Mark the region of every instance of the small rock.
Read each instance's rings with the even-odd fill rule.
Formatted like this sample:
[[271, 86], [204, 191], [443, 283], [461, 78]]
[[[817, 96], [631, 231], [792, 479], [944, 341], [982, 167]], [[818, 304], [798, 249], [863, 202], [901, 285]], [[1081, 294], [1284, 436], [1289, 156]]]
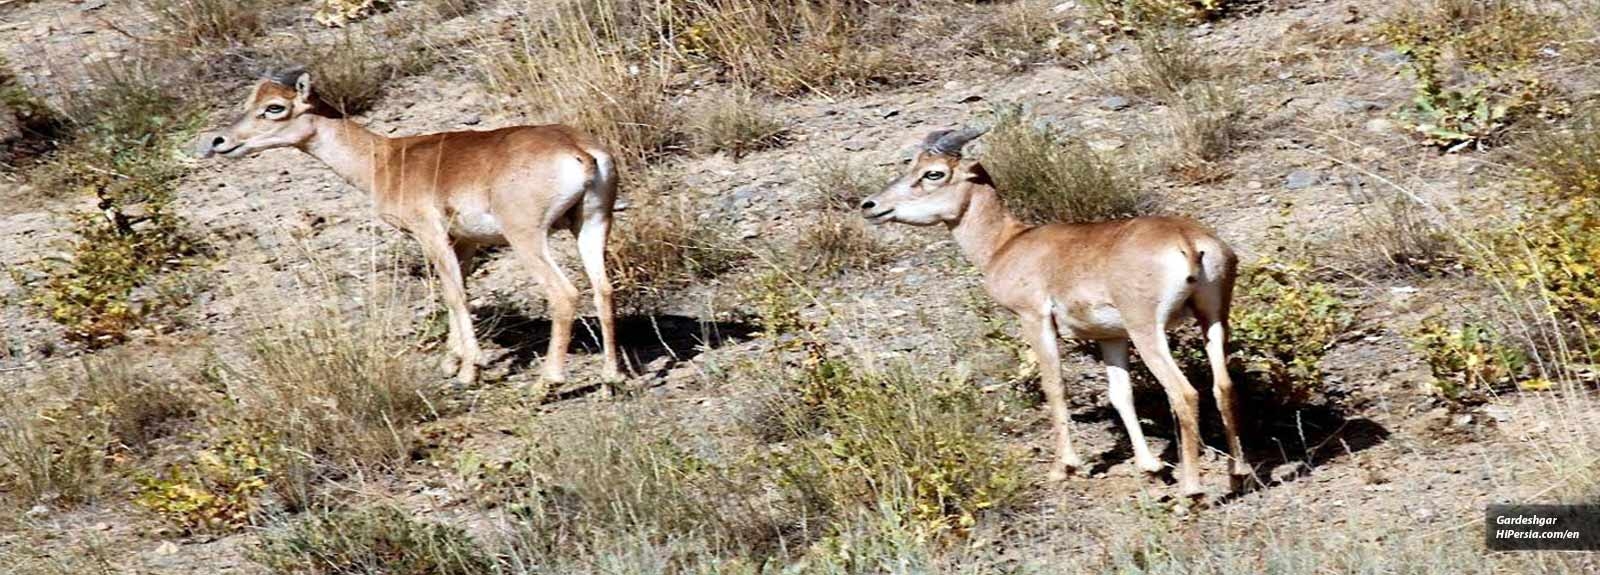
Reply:
[[1319, 174], [1305, 170], [1296, 170], [1287, 175], [1285, 187], [1292, 190], [1308, 188], [1318, 183], [1320, 179]]
[[1117, 139], [1105, 139], [1101, 140], [1092, 140], [1087, 144], [1091, 149], [1097, 152], [1105, 152], [1121, 148], [1126, 144], [1122, 141]]
[[93, 529], [97, 531], [109, 531], [112, 527], [111, 523], [103, 522], [99, 522], [94, 525]]
[[1512, 420], [1512, 415], [1509, 409], [1503, 406], [1495, 405], [1491, 405], [1483, 408], [1484, 414], [1496, 422], [1503, 423]]
[[50, 509], [41, 503], [30, 508], [25, 514], [29, 517], [41, 517], [50, 513]]
[[1269, 194], [1260, 194], [1253, 199], [1257, 205], [1264, 205], [1272, 202], [1275, 199]]
[[974, 94], [963, 97], [956, 102], [964, 104], [979, 102], [985, 99], [981, 95]]
[[1119, 96], [1110, 96], [1100, 100], [1099, 107], [1103, 109], [1115, 111], [1126, 109], [1131, 104], [1127, 98]]
[[882, 116], [882, 118], [887, 119], [900, 115], [901, 111], [897, 109], [893, 109], [895, 110], [890, 110], [886, 112]]
[[171, 541], [164, 541], [159, 545], [155, 551], [156, 555], [169, 556], [178, 553], [179, 550], [178, 545]]
[[1430, 508], [1424, 507], [1414, 510], [1411, 514], [1413, 518], [1420, 522], [1429, 522], [1437, 517], [1437, 512]]
[[1052, 11], [1058, 14], [1062, 14], [1074, 9], [1078, 6], [1077, 2], [1068, 1], [1057, 4], [1052, 8]]
[[1359, 113], [1383, 109], [1383, 104], [1377, 101], [1360, 99], [1341, 98], [1335, 101], [1335, 107], [1340, 111], [1350, 113]]
[[1274, 483], [1284, 483], [1305, 475], [1310, 471], [1309, 467], [1303, 462], [1292, 462], [1275, 467], [1271, 472], [1270, 477]]
[[1406, 55], [1396, 50], [1391, 49], [1380, 52], [1375, 55], [1376, 59], [1385, 64], [1392, 66], [1398, 66], [1407, 62], [1411, 59]]
[[1458, 427], [1466, 427], [1471, 425], [1473, 421], [1473, 418], [1471, 414], [1463, 414], [1453, 419], [1452, 424]]
[[1258, 190], [1263, 189], [1264, 185], [1261, 181], [1257, 180], [1252, 180], [1247, 182], [1246, 187], [1251, 190]]
[[1393, 127], [1393, 122], [1385, 118], [1375, 118], [1366, 122], [1364, 126], [1365, 130], [1372, 133], [1385, 133], [1391, 131]]
[[463, 119], [462, 123], [466, 125], [478, 125], [482, 120], [481, 116], [477, 114], [471, 114]]

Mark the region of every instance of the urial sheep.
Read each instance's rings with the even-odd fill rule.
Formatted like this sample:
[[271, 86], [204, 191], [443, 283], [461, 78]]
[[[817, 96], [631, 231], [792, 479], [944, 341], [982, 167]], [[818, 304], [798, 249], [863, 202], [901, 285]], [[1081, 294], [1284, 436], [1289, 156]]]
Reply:
[[449, 317], [448, 353], [442, 366], [462, 383], [473, 383], [485, 358], [475, 337], [462, 274], [480, 246], [508, 244], [546, 290], [552, 323], [550, 343], [542, 368], [541, 386], [566, 380], [564, 363], [580, 293], [552, 259], [548, 239], [557, 228], [576, 234], [579, 254], [592, 286], [603, 339], [605, 379], [619, 379], [611, 287], [604, 258], [619, 183], [610, 153], [590, 136], [563, 125], [519, 126], [487, 131], [457, 131], [396, 138], [380, 137], [318, 99], [311, 75], [298, 71], [258, 82], [243, 104], [243, 116], [226, 129], [202, 136], [199, 146], [202, 157], [240, 158], [270, 149], [294, 147], [320, 160], [349, 183], [371, 194], [379, 218], [415, 237], [438, 276]]
[[1230, 475], [1237, 490], [1251, 471], [1245, 461], [1238, 436], [1235, 393], [1226, 366], [1229, 309], [1238, 261], [1231, 248], [1203, 225], [1182, 217], [1144, 217], [1096, 223], [1025, 226], [1005, 209], [990, 176], [979, 162], [963, 158], [963, 147], [985, 131], [970, 129], [930, 133], [906, 174], [860, 204], [865, 218], [874, 223], [895, 222], [923, 226], [945, 223], [965, 256], [982, 271], [987, 293], [1017, 315], [1038, 362], [1056, 437], [1056, 458], [1049, 475], [1057, 481], [1083, 465], [1072, 444], [1060, 370], [1058, 337], [1098, 341], [1108, 370], [1110, 400], [1129, 433], [1137, 467], [1147, 472], [1159, 472], [1162, 463], [1149, 451], [1136, 414], [1128, 371], [1130, 339], [1164, 389], [1179, 422], [1181, 436], [1179, 490], [1189, 496], [1202, 494], [1198, 468], [1200, 444], [1198, 394], [1172, 357], [1166, 331], [1185, 316], [1194, 316], [1203, 328], [1217, 403], [1221, 412], [1232, 460]]

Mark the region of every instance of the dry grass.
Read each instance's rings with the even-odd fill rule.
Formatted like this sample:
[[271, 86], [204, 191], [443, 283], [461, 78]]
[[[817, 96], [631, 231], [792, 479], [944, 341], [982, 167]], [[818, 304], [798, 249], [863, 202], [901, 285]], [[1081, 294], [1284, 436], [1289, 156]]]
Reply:
[[608, 258], [619, 305], [636, 309], [649, 309], [660, 304], [673, 292], [731, 270], [749, 252], [736, 244], [726, 223], [716, 219], [697, 217], [694, 204], [680, 180], [670, 175], [654, 173], [632, 186], [635, 203], [622, 213], [610, 240]]
[[866, 270], [889, 259], [892, 253], [866, 229], [866, 221], [854, 212], [824, 211], [819, 214], [818, 220], [805, 226], [793, 252], [793, 265], [811, 273], [830, 274], [847, 270]]
[[315, 44], [307, 41], [279, 50], [274, 57], [288, 65], [301, 66], [312, 75], [314, 92], [329, 105], [347, 115], [360, 114], [369, 110], [378, 102], [388, 84], [400, 78], [424, 72], [433, 62], [435, 57], [429, 48], [405, 38], [379, 40], [362, 32], [343, 30], [335, 41], [324, 44]]
[[1456, 242], [1426, 210], [1404, 194], [1358, 191], [1356, 199], [1362, 203], [1358, 216], [1328, 248], [1343, 264], [1344, 271], [1352, 275], [1369, 279], [1409, 277], [1436, 272], [1454, 264], [1460, 257], [1460, 249]]
[[786, 130], [784, 123], [769, 112], [769, 103], [758, 101], [747, 89], [736, 88], [720, 92], [700, 102], [687, 119], [688, 128], [695, 151], [702, 154], [721, 152], [727, 153], [737, 160], [747, 153], [776, 147], [783, 144]]
[[1146, 214], [1154, 209], [1153, 199], [1138, 188], [1134, 180], [1111, 161], [1102, 158], [1080, 140], [1060, 133], [1055, 128], [1042, 124], [1018, 107], [999, 111], [994, 129], [981, 140], [987, 144], [980, 157], [983, 164], [995, 177], [998, 189], [1010, 209], [1024, 219], [1039, 222], [1065, 221], [1070, 222], [1097, 221]]
[[1175, 171], [1186, 180], [1196, 182], [1214, 179], [1221, 174], [1214, 164], [1223, 159], [1231, 152], [1242, 133], [1243, 104], [1230, 84], [1206, 82], [1188, 86], [1175, 94], [1169, 110], [1169, 126], [1176, 149]]
[[[584, 5], [563, 4], [555, 20], [548, 22], [530, 17], [516, 21], [516, 41], [508, 44], [483, 41], [477, 65], [490, 88], [509, 97], [511, 108], [527, 115], [574, 125], [598, 137], [619, 155], [625, 166], [635, 166], [681, 146], [683, 135], [678, 128], [679, 118], [667, 101], [670, 61], [666, 53], [638, 55], [626, 45], [630, 26], [619, 0], [596, 0]], [[655, 18], [649, 13], [639, 17]]]
[[273, 4], [274, 0], [138, 0], [139, 6], [153, 17], [155, 28], [165, 40], [180, 48], [191, 48], [214, 45], [237, 45], [246, 44], [262, 32], [261, 12]]
[[310, 517], [287, 526], [265, 532], [261, 546], [250, 551], [249, 558], [276, 573], [295, 573], [307, 575], [338, 575], [364, 573], [395, 575], [487, 575], [494, 572], [494, 562], [471, 536], [459, 528], [413, 519], [408, 512], [389, 506], [353, 510], [316, 512]]
[[[273, 487], [292, 509], [304, 508], [311, 502], [314, 489], [319, 480], [358, 472], [391, 470], [405, 463], [413, 447], [416, 423], [436, 417], [444, 406], [443, 390], [418, 366], [414, 343], [402, 337], [410, 320], [385, 294], [371, 293], [355, 296], [324, 289], [309, 291], [294, 299], [312, 303], [300, 311], [258, 320], [248, 337], [249, 355], [244, 361], [222, 365], [217, 371], [218, 385], [224, 388], [231, 404], [226, 416], [232, 428], [222, 434], [261, 444], [266, 465], [274, 471]], [[353, 312], [340, 304], [354, 296], [365, 302]]]
[[132, 367], [133, 357], [113, 353], [104, 358], [85, 359], [80, 365], [56, 371], [46, 385], [34, 390], [7, 394], [0, 401], [0, 492], [15, 504], [48, 501], [59, 503], [83, 503], [97, 500], [114, 474], [114, 460], [124, 455], [143, 453], [155, 440], [175, 434], [195, 415], [199, 399], [194, 388], [185, 382], [172, 380], [147, 370]]
[[1188, 86], [1196, 82], [1216, 78], [1219, 74], [1217, 67], [1188, 36], [1185, 29], [1164, 27], [1147, 32], [1137, 39], [1139, 50], [1137, 57], [1120, 62], [1114, 70], [1111, 80], [1116, 89], [1131, 96], [1149, 98], [1170, 102]]
[[704, 60], [720, 67], [724, 75], [738, 83], [784, 95], [812, 92], [835, 93], [855, 91], [869, 86], [898, 84], [914, 77], [913, 56], [902, 51], [893, 39], [897, 31], [890, 13], [875, 7], [873, 3], [856, 0], [690, 0], [676, 7], [671, 17], [685, 30], [678, 38], [691, 63]]
[[963, 36], [962, 43], [965, 50], [1005, 64], [1015, 70], [1024, 70], [1031, 66], [1055, 63], [1079, 63], [1090, 58], [1083, 50], [1086, 40], [1070, 29], [1070, 20], [1065, 13], [1055, 11], [1056, 2], [1029, 0], [1019, 0], [1012, 2], [994, 4], [988, 11], [988, 17], [972, 34]]
[[891, 171], [868, 163], [853, 155], [841, 154], [815, 160], [806, 169], [805, 183], [813, 192], [820, 208], [855, 213], [863, 199], [884, 189], [893, 179], [895, 175]]

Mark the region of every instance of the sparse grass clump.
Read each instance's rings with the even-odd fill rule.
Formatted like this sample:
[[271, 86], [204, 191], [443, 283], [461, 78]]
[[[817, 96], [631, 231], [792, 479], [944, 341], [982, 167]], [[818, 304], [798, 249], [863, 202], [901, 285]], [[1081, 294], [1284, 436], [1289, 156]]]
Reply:
[[13, 74], [7, 62], [0, 57], [0, 170], [9, 170], [18, 167], [20, 162], [53, 149], [57, 139], [65, 135], [65, 122], [59, 113], [36, 95]]
[[1177, 144], [1178, 162], [1173, 168], [1188, 181], [1203, 181], [1215, 179], [1219, 174], [1215, 164], [1230, 153], [1242, 130], [1240, 123], [1243, 112], [1243, 103], [1226, 84], [1202, 83], [1189, 86], [1177, 93], [1170, 110], [1170, 128]]
[[305, 42], [279, 52], [277, 56], [281, 61], [301, 63], [313, 78], [313, 88], [317, 96], [335, 109], [346, 115], [360, 114], [369, 110], [379, 101], [389, 83], [406, 76], [420, 73], [433, 63], [433, 57], [426, 47], [401, 39], [390, 38], [380, 41], [363, 33], [345, 30], [336, 41], [324, 44]]
[[1084, 143], [1034, 119], [1018, 107], [1000, 111], [993, 131], [982, 140], [987, 146], [982, 155], [982, 163], [993, 175], [1008, 207], [1024, 219], [1037, 222], [1067, 221], [1074, 222], [1100, 221], [1149, 213], [1154, 207], [1152, 198], [1141, 190], [1114, 162], [1102, 158]]
[[47, 385], [32, 392], [7, 393], [0, 401], [0, 490], [19, 502], [50, 501], [74, 503], [91, 502], [101, 494], [105, 481], [113, 474], [116, 461], [126, 454], [145, 451], [155, 440], [178, 433], [183, 423], [196, 415], [197, 397], [183, 382], [169, 380], [149, 371], [130, 367], [131, 357], [116, 355], [102, 359], [87, 359], [79, 366], [54, 375]]
[[894, 179], [894, 173], [858, 160], [855, 156], [838, 155], [813, 161], [806, 171], [806, 184], [815, 192], [820, 208], [855, 213], [864, 199], [884, 189]]
[[1112, 80], [1119, 90], [1131, 96], [1156, 99], [1173, 104], [1190, 84], [1216, 79], [1219, 74], [1218, 66], [1189, 38], [1185, 30], [1180, 28], [1162, 27], [1143, 34], [1137, 39], [1138, 55], [1132, 61], [1123, 63], [1114, 73]]
[[777, 535], [774, 511], [762, 503], [759, 482], [746, 476], [737, 459], [669, 425], [658, 425], [643, 406], [632, 406], [619, 413], [590, 413], [540, 431], [529, 439], [520, 469], [525, 486], [513, 492], [512, 507], [521, 521], [512, 531], [510, 560], [522, 572], [573, 572], [591, 564], [628, 564], [642, 554], [667, 572], [708, 572], [697, 570], [738, 556], [759, 555], [762, 545]]
[[139, 0], [139, 6], [153, 17], [156, 29], [165, 39], [180, 48], [192, 48], [216, 44], [235, 45], [247, 43], [262, 31], [261, 11], [269, 5], [270, 0]]
[[780, 428], [776, 436], [789, 439], [784, 450], [769, 455], [781, 483], [802, 508], [841, 527], [863, 515], [888, 511], [904, 517], [923, 536], [966, 532], [986, 512], [1007, 507], [1024, 487], [1019, 459], [1001, 444], [991, 419], [995, 398], [982, 395], [968, 382], [928, 381], [903, 368], [872, 374], [829, 354], [828, 344], [812, 335], [802, 336], [801, 355], [765, 416]]
[[865, 221], [857, 215], [831, 211], [821, 212], [817, 221], [804, 227], [794, 253], [798, 267], [816, 273], [830, 273], [853, 269], [866, 269], [887, 259], [889, 250], [867, 231]]
[[731, 270], [749, 253], [734, 242], [731, 230], [717, 219], [698, 218], [680, 180], [655, 174], [639, 186], [635, 204], [622, 213], [608, 246], [611, 274], [619, 302], [624, 306], [647, 307], [658, 303], [671, 292]]
[[1550, 88], [1531, 67], [1540, 50], [1558, 39], [1560, 27], [1550, 14], [1541, 11], [1536, 4], [1513, 0], [1427, 0], [1406, 7], [1382, 25], [1382, 33], [1399, 51], [1410, 58], [1406, 65], [1416, 78], [1415, 97], [1399, 112], [1407, 127], [1432, 144], [1453, 151], [1469, 147], [1480, 148], [1495, 141], [1511, 124], [1523, 116], [1560, 113], [1547, 102]]
[[685, 67], [703, 63], [719, 67], [724, 75], [737, 83], [783, 95], [847, 92], [870, 86], [901, 83], [913, 76], [913, 56], [899, 51], [892, 41], [901, 28], [894, 20], [893, 13], [871, 3], [857, 0], [692, 0], [673, 7], [670, 17], [684, 32], [672, 38], [680, 53], [686, 55]]
[[694, 146], [699, 153], [725, 152], [737, 159], [750, 152], [771, 148], [782, 144], [786, 129], [782, 121], [767, 112], [767, 108], [744, 89], [735, 89], [720, 94], [702, 103], [694, 114], [689, 118], [691, 138]]
[[259, 547], [247, 553], [250, 559], [276, 573], [294, 573], [308, 575], [346, 575], [369, 574], [406, 575], [487, 575], [495, 572], [492, 556], [472, 537], [460, 528], [414, 519], [407, 512], [391, 507], [374, 507], [365, 509], [316, 512], [306, 519], [266, 532]]
[[1362, 202], [1358, 216], [1337, 240], [1333, 250], [1352, 267], [1349, 272], [1362, 277], [1393, 278], [1435, 273], [1455, 264], [1462, 257], [1457, 241], [1414, 200], [1402, 193], [1379, 195], [1358, 191], [1355, 199]]
[[362, 470], [384, 470], [403, 464], [412, 450], [416, 423], [435, 417], [442, 401], [440, 390], [428, 380], [410, 354], [400, 353], [409, 343], [393, 334], [402, 333], [392, 312], [374, 306], [354, 313], [341, 311], [331, 303], [314, 305], [313, 314], [280, 318], [256, 328], [249, 338], [250, 359], [240, 367], [224, 370], [221, 379], [237, 410], [230, 416], [237, 433], [270, 446], [263, 455], [268, 465], [279, 471], [274, 487], [293, 507], [303, 507], [309, 487], [320, 477], [335, 477]]
[[1058, 62], [1079, 62], [1086, 59], [1083, 49], [1084, 41], [1069, 30], [1070, 20], [1065, 14], [1056, 12], [1051, 1], [1021, 0], [992, 6], [992, 15], [977, 31], [963, 39], [963, 46], [969, 52], [1002, 62], [1019, 70], [1031, 65]]

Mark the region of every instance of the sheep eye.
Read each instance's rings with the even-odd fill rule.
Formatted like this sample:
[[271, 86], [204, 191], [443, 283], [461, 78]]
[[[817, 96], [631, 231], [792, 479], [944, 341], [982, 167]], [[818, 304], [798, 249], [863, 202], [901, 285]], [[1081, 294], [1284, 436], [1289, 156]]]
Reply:
[[277, 104], [272, 104], [265, 107], [265, 112], [269, 114], [278, 114], [283, 112], [287, 109], [283, 105]]
[[945, 177], [945, 173], [938, 171], [932, 171], [924, 174], [923, 179], [931, 181], [937, 181], [942, 179]]

